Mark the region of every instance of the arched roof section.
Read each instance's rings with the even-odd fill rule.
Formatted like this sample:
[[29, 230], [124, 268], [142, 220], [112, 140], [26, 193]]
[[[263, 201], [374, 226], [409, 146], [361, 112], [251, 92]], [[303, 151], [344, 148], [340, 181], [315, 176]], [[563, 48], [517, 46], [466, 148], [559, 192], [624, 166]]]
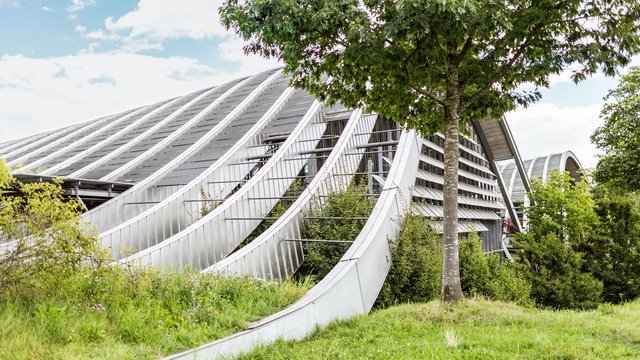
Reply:
[[[524, 166], [527, 172], [527, 176], [531, 179], [543, 179], [545, 182], [552, 170], [556, 169], [562, 171], [568, 171], [572, 178], [576, 181], [580, 181], [582, 177], [581, 171], [583, 168], [578, 159], [572, 151], [566, 151], [561, 153], [550, 154], [546, 156], [537, 157], [532, 159], [524, 160]], [[524, 197], [526, 193], [522, 180], [518, 175], [516, 166], [512, 163], [508, 163], [502, 167], [501, 171], [506, 183], [507, 190], [513, 202], [524, 201]]]

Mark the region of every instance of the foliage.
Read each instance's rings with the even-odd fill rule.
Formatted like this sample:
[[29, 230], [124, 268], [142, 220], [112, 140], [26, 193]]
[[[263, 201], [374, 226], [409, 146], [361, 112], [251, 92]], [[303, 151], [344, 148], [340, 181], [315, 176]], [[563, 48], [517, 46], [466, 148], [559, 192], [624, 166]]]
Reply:
[[[322, 207], [316, 206], [307, 215], [307, 223], [302, 232], [302, 238], [320, 240], [332, 240], [353, 241], [359, 234], [376, 202], [374, 197], [368, 196], [366, 186], [360, 185], [355, 185], [342, 192], [330, 192], [325, 199]], [[305, 260], [297, 272], [297, 276], [311, 275], [318, 279], [322, 279], [338, 262], [350, 245], [345, 243], [304, 242], [303, 247]]]
[[4, 195], [5, 190], [6, 192], [10, 186], [12, 182], [12, 178], [10, 174], [10, 170], [6, 163], [3, 159], [0, 159], [0, 196]]
[[594, 228], [597, 222], [597, 217], [594, 211], [594, 201], [589, 190], [589, 185], [585, 176], [577, 184], [567, 172], [561, 172], [555, 169], [550, 171], [546, 182], [536, 178], [532, 182], [532, 192], [528, 195], [534, 205], [526, 209], [529, 221], [529, 230], [535, 237], [542, 236], [552, 233], [563, 239], [569, 239], [573, 244], [583, 241]]
[[594, 308], [599, 304], [603, 286], [602, 282], [594, 278], [592, 274], [584, 271], [582, 255], [576, 251], [579, 245], [584, 243], [598, 226], [598, 218], [594, 210], [594, 201], [589, 191], [589, 186], [585, 178], [575, 184], [569, 174], [553, 170], [545, 182], [534, 180], [532, 184], [532, 191], [529, 195], [533, 205], [526, 210], [529, 221], [529, 233], [516, 235], [516, 246], [520, 249], [518, 256], [521, 271], [531, 284], [532, 288], [531, 297], [538, 305], [557, 308], [584, 309]]
[[627, 191], [640, 190], [640, 68], [632, 67], [627, 75], [622, 76], [617, 88], [609, 91], [600, 115], [604, 120], [604, 125], [596, 129], [591, 138], [592, 142], [599, 148], [605, 151], [605, 155], [601, 157], [594, 173], [595, 180], [601, 184], [607, 183]]
[[526, 306], [531, 305], [531, 285], [518, 270], [515, 266], [507, 262], [501, 263], [499, 254], [485, 254], [482, 249], [482, 240], [477, 233], [471, 233], [468, 238], [461, 239], [460, 246], [460, 272], [462, 287], [465, 294], [472, 296], [483, 296], [495, 300], [514, 302]]
[[216, 199], [206, 190], [204, 186], [201, 185], [199, 188], [199, 192], [201, 201], [200, 206], [200, 212], [199, 214], [200, 218], [204, 218], [206, 216], [218, 207], [222, 202], [220, 199]]
[[[637, 32], [640, 6], [636, 1], [539, 1], [518, 5], [503, 1], [436, 1], [420, 0], [393, 2], [382, 0], [297, 1], [279, 0], [257, 1], [226, 0], [220, 10], [221, 18], [226, 28], [233, 28], [248, 44], [244, 51], [283, 60], [286, 71], [294, 74], [293, 84], [331, 102], [339, 100], [347, 106], [354, 107], [364, 104], [370, 110], [427, 133], [443, 130], [445, 111], [456, 109], [465, 122], [481, 118], [490, 110], [495, 119], [518, 104], [530, 104], [541, 96], [518, 88], [521, 84], [531, 82], [538, 86], [549, 86], [549, 75], [558, 73], [569, 66], [576, 67], [571, 79], [578, 81], [599, 71], [612, 76], [617, 66], [629, 64], [631, 55], [638, 52], [639, 41]], [[457, 103], [450, 103], [453, 90], [461, 97]], [[328, 83], [323, 82], [325, 73], [334, 79]]]
[[588, 238], [577, 246], [577, 250], [583, 254], [584, 262], [583, 269], [591, 273], [598, 279], [602, 281], [604, 286], [602, 297], [604, 301], [615, 303], [634, 299], [640, 295], [640, 214], [638, 205], [632, 198], [638, 195], [629, 194], [625, 196], [612, 194], [604, 187], [600, 187], [596, 198], [595, 211], [598, 217], [598, 227]]
[[594, 278], [592, 274], [583, 272], [583, 261], [581, 255], [577, 252], [563, 239], [552, 233], [536, 237], [531, 233], [519, 235], [516, 245], [521, 248], [518, 254], [522, 273], [532, 285], [531, 297], [537, 305], [562, 309], [591, 309], [598, 306], [603, 287], [602, 282]]
[[0, 358], [22, 359], [43, 358], [68, 358], [131, 359], [156, 358], [197, 346], [205, 342], [232, 334], [246, 328], [247, 324], [284, 308], [299, 297], [311, 286], [307, 283], [286, 282], [279, 284], [239, 277], [222, 277], [197, 273], [192, 271], [160, 273], [152, 270], [131, 272], [117, 267], [106, 267], [100, 275], [84, 267], [72, 275], [60, 288], [57, 294], [34, 304], [26, 304], [6, 300], [0, 303]]
[[638, 202], [634, 200], [634, 195], [621, 193], [619, 187], [599, 186], [592, 192], [585, 180], [573, 184], [568, 174], [553, 172], [546, 183], [535, 181], [530, 196], [535, 203], [527, 211], [530, 222], [530, 232], [525, 235], [519, 235], [517, 244], [523, 248], [520, 257], [523, 270], [532, 283], [534, 290], [532, 295], [537, 304], [562, 308], [593, 308], [597, 303], [596, 296], [601, 296], [601, 300], [615, 303], [632, 299], [640, 295], [640, 222]]
[[237, 249], [244, 247], [259, 236], [278, 220], [289, 208], [304, 189], [308, 186], [307, 179], [298, 179], [293, 181], [283, 196], [274, 206], [265, 219], [261, 221], [257, 227], [249, 234], [238, 247]]
[[74, 200], [64, 199], [61, 181], [22, 184], [9, 176], [4, 163], [0, 163], [0, 183], [4, 183], [4, 191], [0, 196], [0, 242], [13, 242], [0, 251], [0, 300], [9, 298], [24, 301], [36, 301], [40, 298], [50, 296], [58, 291], [60, 283], [69, 277], [87, 261], [89, 266], [94, 266], [101, 262], [104, 255], [92, 233], [83, 228], [80, 223], [81, 204]]
[[640, 51], [640, 40], [637, 30], [640, 20], [640, 3], [634, 0], [552, 1], [536, 1], [515, 4], [502, 0], [438, 1], [424, 0], [400, 1], [378, 0], [295, 1], [285, 0], [226, 0], [220, 9], [221, 18], [226, 28], [232, 28], [249, 43], [244, 51], [281, 59], [285, 64], [285, 71], [293, 74], [292, 85], [305, 89], [330, 104], [340, 102], [349, 107], [362, 107], [426, 134], [443, 131], [445, 137], [444, 156], [444, 235], [443, 292], [445, 301], [456, 301], [462, 297], [458, 271], [457, 228], [458, 137], [465, 124], [488, 116], [498, 118], [518, 105], [526, 106], [540, 99], [539, 90], [527, 91], [521, 85], [532, 82], [536, 87], [549, 85], [549, 76], [561, 72], [570, 66], [576, 67], [571, 78], [577, 82], [599, 71], [612, 76], [619, 66], [628, 64], [632, 55]]
[[[427, 302], [440, 297], [442, 257], [442, 235], [436, 233], [430, 228], [429, 220], [421, 216], [407, 216], [397, 239], [392, 242], [392, 266], [377, 301], [377, 306], [381, 308], [402, 303]], [[482, 240], [475, 232], [460, 242], [460, 265], [462, 289], [467, 296], [483, 296], [496, 300], [515, 302], [527, 306], [533, 304], [530, 296], [531, 286], [515, 266], [509, 263], [501, 263], [500, 258], [497, 254], [485, 254], [482, 249]]]
[[408, 215], [405, 219], [396, 240], [390, 242], [392, 257], [392, 261], [390, 269], [382, 289], [376, 301], [376, 307], [382, 308], [402, 303], [425, 302], [436, 299], [440, 296], [442, 267], [442, 236], [438, 234], [430, 227], [429, 222], [425, 217]]
[[439, 300], [424, 304], [404, 305], [386, 309], [341, 322], [337, 322], [317, 331], [302, 341], [279, 341], [272, 345], [258, 349], [240, 359], [457, 359], [624, 359], [640, 358], [640, 334], [637, 330], [637, 325], [640, 320], [640, 301], [618, 306], [605, 305], [596, 311], [581, 312], [571, 311], [554, 311], [525, 308], [510, 304], [479, 299], [468, 299], [453, 306], [440, 304]]

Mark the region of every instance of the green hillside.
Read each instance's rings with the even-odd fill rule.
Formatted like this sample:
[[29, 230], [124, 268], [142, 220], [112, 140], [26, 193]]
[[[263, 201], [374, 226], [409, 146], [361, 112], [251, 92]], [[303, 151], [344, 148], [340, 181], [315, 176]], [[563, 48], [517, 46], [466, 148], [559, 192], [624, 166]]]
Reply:
[[279, 342], [272, 346], [262, 348], [244, 357], [250, 359], [455, 359], [503, 359], [507, 358], [528, 359], [540, 359], [640, 358], [640, 301], [616, 306], [604, 305], [593, 311], [554, 311], [520, 307], [509, 303], [493, 302], [481, 299], [470, 299], [455, 305], [442, 305], [437, 301], [422, 304], [404, 305], [390, 308], [343, 322], [338, 322], [318, 331], [301, 342]]

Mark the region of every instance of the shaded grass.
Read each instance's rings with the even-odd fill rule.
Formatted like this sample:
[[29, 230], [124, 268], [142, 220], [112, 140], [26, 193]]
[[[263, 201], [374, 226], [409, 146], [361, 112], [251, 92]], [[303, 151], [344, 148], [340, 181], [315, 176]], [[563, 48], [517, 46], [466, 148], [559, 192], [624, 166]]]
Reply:
[[360, 316], [344, 322], [334, 323], [316, 332], [301, 342], [290, 342], [280, 341], [273, 345], [259, 349], [243, 358], [248, 359], [506, 359], [583, 359], [602, 358], [611, 359], [640, 359], [640, 300], [619, 306], [603, 305], [593, 311], [554, 311], [520, 307], [513, 304], [477, 299], [469, 299], [454, 305], [443, 305], [436, 301], [423, 304], [403, 305], [375, 312], [367, 316]]
[[147, 271], [131, 273], [123, 271], [100, 276], [98, 284], [85, 273], [80, 273], [77, 278], [69, 279], [69, 284], [57, 296], [34, 303], [25, 303], [7, 300], [0, 302], [0, 359], [134, 359], [157, 358], [197, 346], [242, 330], [251, 322], [278, 311], [293, 302], [308, 290], [310, 282], [286, 282], [279, 284], [244, 278], [222, 277], [200, 274], [191, 271], [166, 273]]

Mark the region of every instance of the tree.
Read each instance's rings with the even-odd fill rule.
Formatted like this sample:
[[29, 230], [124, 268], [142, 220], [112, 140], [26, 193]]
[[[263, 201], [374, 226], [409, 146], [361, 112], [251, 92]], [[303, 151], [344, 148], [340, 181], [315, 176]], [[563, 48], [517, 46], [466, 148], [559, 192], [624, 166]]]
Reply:
[[545, 182], [536, 179], [532, 180], [532, 192], [527, 195], [535, 205], [526, 210], [530, 228], [529, 232], [535, 237], [542, 237], [552, 233], [562, 239], [566, 239], [575, 244], [579, 243], [585, 240], [591, 232], [597, 228], [598, 218], [594, 209], [595, 204], [585, 175], [580, 182], [575, 182], [568, 172], [561, 172], [557, 170], [551, 170]]
[[629, 73], [621, 78], [619, 85], [614, 89], [609, 91], [600, 116], [604, 119], [605, 123], [595, 131], [591, 138], [592, 142], [599, 148], [605, 151], [605, 155], [600, 158], [594, 176], [595, 180], [599, 183], [608, 183], [625, 191], [631, 191], [640, 190], [640, 68], [632, 67]]
[[516, 235], [516, 246], [520, 249], [517, 256], [521, 271], [532, 285], [531, 297], [539, 305], [557, 308], [593, 308], [599, 303], [604, 284], [588, 270], [583, 257], [586, 255], [578, 250], [591, 243], [593, 235], [600, 228], [593, 198], [585, 176], [577, 184], [568, 173], [553, 170], [545, 182], [534, 179], [529, 197], [534, 205], [525, 210], [528, 216], [530, 229], [528, 233]]
[[607, 302], [615, 303], [632, 300], [640, 295], [640, 214], [638, 210], [638, 204], [633, 201], [639, 199], [637, 194], [629, 194], [625, 196], [616, 195], [603, 186], [597, 186], [595, 198], [595, 211], [598, 217], [598, 223], [597, 227], [586, 240], [578, 244], [577, 249], [583, 255], [584, 263], [583, 267], [584, 271], [592, 273], [595, 278], [603, 282], [602, 299]]
[[16, 245], [4, 249], [0, 246], [0, 300], [9, 298], [30, 301], [34, 301], [44, 295], [50, 295], [59, 290], [58, 286], [74, 274], [84, 264], [95, 265], [105, 263], [106, 253], [101, 248], [94, 234], [81, 225], [80, 216], [82, 208], [78, 201], [65, 199], [60, 179], [52, 182], [21, 183], [11, 176], [8, 167], [4, 161], [0, 160], [0, 245], [10, 240], [16, 240]]
[[220, 9], [222, 21], [227, 28], [232, 28], [246, 40], [245, 52], [281, 59], [285, 64], [285, 71], [293, 74], [292, 85], [303, 88], [330, 104], [339, 101], [350, 107], [361, 106], [425, 134], [444, 131], [445, 140], [443, 291], [444, 301], [455, 301], [463, 298], [459, 278], [457, 219], [459, 132], [471, 120], [489, 117], [497, 118], [519, 105], [525, 106], [540, 99], [540, 92], [521, 90], [520, 85], [530, 82], [536, 86], [549, 86], [549, 76], [575, 65], [573, 80], [577, 82], [599, 71], [613, 76], [618, 66], [628, 64], [631, 55], [638, 52], [640, 41], [637, 32], [640, 14], [640, 5], [634, 0], [571, 0], [557, 1], [547, 0], [514, 2], [505, 0], [331, 0], [226, 0]]

